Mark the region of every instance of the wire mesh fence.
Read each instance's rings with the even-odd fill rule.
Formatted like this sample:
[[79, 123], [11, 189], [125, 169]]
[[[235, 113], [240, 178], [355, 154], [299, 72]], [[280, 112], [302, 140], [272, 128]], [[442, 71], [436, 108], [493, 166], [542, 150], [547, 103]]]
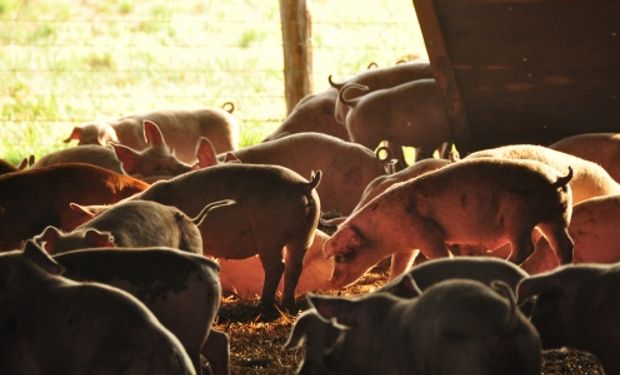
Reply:
[[[278, 1], [234, 0], [224, 2], [200, 1], [168, 2], [162, 0], [140, 1], [54, 1], [0, 0], [0, 157], [17, 158], [26, 153], [40, 154], [63, 146], [60, 142], [74, 126], [101, 119], [112, 119], [130, 114], [170, 108], [217, 107], [229, 101], [236, 105], [234, 114], [240, 123], [242, 144], [253, 144], [281, 122], [285, 116], [282, 45]], [[412, 2], [384, 0], [366, 2], [314, 0], [311, 5], [313, 36], [313, 69], [315, 92], [327, 88], [327, 76], [332, 73], [336, 79], [344, 79], [360, 72], [372, 61], [381, 66], [393, 65], [397, 60], [426, 57]]]

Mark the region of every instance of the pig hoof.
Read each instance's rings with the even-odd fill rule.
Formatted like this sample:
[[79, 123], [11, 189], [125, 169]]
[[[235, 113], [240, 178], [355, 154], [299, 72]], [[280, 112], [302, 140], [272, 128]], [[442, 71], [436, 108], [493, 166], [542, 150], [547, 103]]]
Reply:
[[279, 319], [282, 315], [281, 311], [278, 309], [274, 303], [262, 303], [262, 301], [259, 305], [259, 314], [255, 320], [255, 322], [268, 322], [273, 321]]

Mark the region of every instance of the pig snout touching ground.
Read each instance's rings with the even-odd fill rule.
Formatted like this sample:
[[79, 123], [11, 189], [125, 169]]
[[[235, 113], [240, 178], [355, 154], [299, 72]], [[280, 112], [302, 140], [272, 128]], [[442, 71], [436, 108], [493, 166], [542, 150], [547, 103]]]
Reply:
[[166, 141], [159, 127], [156, 123], [147, 120], [143, 121], [144, 136], [147, 146], [141, 150], [136, 150], [128, 146], [121, 144], [111, 143], [116, 156], [120, 162], [125, 173], [134, 177], [154, 182], [154, 177], [159, 177], [167, 179], [192, 170], [193, 166], [178, 159], [175, 154]]
[[[508, 242], [510, 246], [509, 260], [520, 265], [534, 250], [531, 238], [532, 231], [536, 226], [550, 242], [555, 253], [563, 264], [571, 262], [573, 245], [566, 229], [571, 215], [571, 197], [569, 184], [572, 174], [570, 167], [567, 175], [561, 176], [554, 169], [536, 161], [481, 158], [460, 161], [399, 184], [381, 194], [346, 219], [332, 237], [325, 243], [324, 252], [327, 257], [334, 256], [336, 263], [332, 279], [333, 286], [340, 287], [352, 283], [381, 259], [391, 254], [402, 253], [403, 258], [414, 255], [414, 249], [418, 249], [428, 259], [451, 256], [446, 244], [474, 245], [494, 249]], [[405, 268], [393, 270], [395, 276], [403, 272]]]
[[210, 203], [204, 206], [195, 218], [190, 218], [176, 207], [162, 204], [153, 201], [129, 200], [114, 205], [97, 216], [93, 213], [89, 212], [88, 208], [73, 204], [72, 208], [82, 211], [86, 217], [90, 214], [92, 218], [69, 233], [63, 233], [53, 226], [49, 226], [35, 239], [39, 242], [45, 242], [44, 247], [49, 253], [54, 254], [76, 249], [92, 247], [135, 247], [164, 246], [198, 254], [202, 254], [203, 245], [200, 231], [198, 227], [212, 210], [236, 203], [230, 200], [223, 200]]
[[497, 258], [481, 256], [458, 256], [451, 258], [433, 259], [414, 267], [403, 275], [390, 282], [378, 290], [387, 292], [402, 298], [410, 298], [418, 296], [419, 292], [401, 280], [406, 277], [411, 277], [422, 291], [439, 282], [450, 279], [466, 279], [475, 280], [490, 286], [494, 280], [499, 280], [505, 283], [515, 292], [519, 281], [528, 276], [526, 272], [513, 263]]
[[228, 375], [228, 343], [224, 342], [221, 348], [213, 347], [207, 339], [213, 332], [215, 336], [222, 333], [214, 333], [211, 327], [219, 308], [221, 293], [221, 288], [218, 278], [218, 267], [215, 262], [204, 257], [190, 254], [164, 247], [134, 249], [122, 248], [117, 251], [107, 251], [100, 249], [88, 249], [64, 253], [52, 257], [65, 269], [63, 276], [76, 281], [93, 281], [116, 287], [129, 293], [137, 298], [149, 308], [161, 323], [179, 339], [190, 357], [198, 374], [202, 373], [200, 355], [210, 349], [215, 355], [205, 355], [210, 365], [213, 375]]
[[0, 296], [0, 325], [2, 332], [0, 339], [0, 373], [18, 375], [41, 374], [56, 374], [77, 375], [88, 374], [165, 375], [196, 374], [189, 356], [180, 342], [168, 329], [164, 327], [144, 304], [128, 293], [102, 284], [75, 282], [59, 275], [64, 269], [32, 241], [27, 241], [24, 251], [14, 250], [0, 255], [0, 282], [3, 287]]
[[[574, 263], [611, 263], [620, 262], [620, 233], [617, 226], [620, 221], [620, 194], [597, 197], [585, 200], [574, 206], [572, 215], [568, 230], [569, 234], [574, 242]], [[535, 253], [520, 266], [530, 274], [536, 274], [554, 269], [560, 265], [558, 261], [554, 256], [547, 242], [543, 239], [536, 244], [537, 248]]]
[[86, 164], [68, 163], [53, 166], [29, 169], [18, 173], [12, 173], [0, 176], [0, 249], [20, 248], [19, 243], [39, 233], [48, 225], [53, 225], [64, 230], [71, 230], [83, 222], [81, 216], [76, 214], [69, 206], [70, 201], [85, 205], [114, 203], [146, 189], [149, 185], [139, 180], [113, 172], [103, 168]]
[[544, 349], [557, 348], [565, 346], [590, 352], [600, 360], [607, 374], [620, 374], [620, 300], [617, 295], [620, 285], [620, 267], [617, 263], [613, 265], [573, 265], [563, 266], [550, 272], [523, 279], [517, 288], [520, 302], [526, 301], [536, 295], [531, 321], [539, 331]]
[[573, 177], [569, 183], [572, 191], [573, 201], [573, 206], [583, 200], [598, 196], [620, 193], [620, 186], [600, 165], [566, 153], [542, 146], [525, 144], [520, 145], [514, 145], [502, 146], [497, 148], [478, 151], [468, 155], [465, 159], [485, 157], [493, 157], [506, 158], [520, 160], [535, 160], [546, 164], [562, 173], [567, 170], [569, 166], [573, 169]]
[[297, 317], [292, 327], [289, 335], [283, 347], [286, 350], [298, 348], [305, 341], [305, 352], [304, 357], [297, 369], [295, 374], [304, 375], [321, 374], [326, 375], [331, 373], [325, 365], [323, 359], [330, 351], [346, 330], [346, 327], [338, 325], [333, 319], [329, 321], [320, 316], [316, 310], [312, 309], [305, 311]]
[[620, 159], [620, 133], [586, 133], [567, 137], [548, 146], [550, 148], [570, 154], [598, 164], [604, 168], [615, 181], [620, 183], [620, 166], [618, 162]]
[[238, 142], [238, 126], [236, 120], [227, 110], [216, 108], [204, 108], [195, 110], [165, 110], [127, 116], [111, 122], [94, 123], [74, 128], [71, 134], [65, 141], [78, 140], [80, 145], [87, 144], [94, 144], [105, 145], [111, 142], [123, 144], [137, 150], [142, 150], [148, 146], [143, 137], [142, 124], [145, 120], [154, 122], [158, 124], [168, 143], [176, 152], [179, 159], [190, 164], [195, 161], [194, 153], [196, 141], [201, 137], [206, 137], [212, 142], [218, 152], [224, 152], [236, 149]]
[[[356, 84], [345, 86], [340, 92], [340, 100], [352, 107], [346, 118], [346, 127], [351, 141], [361, 144], [371, 149], [375, 149], [381, 141], [386, 141], [403, 146], [415, 147], [425, 151], [418, 153], [424, 157], [430, 157], [434, 151], [451, 138], [450, 130], [436, 84], [434, 79], [421, 79], [385, 89], [376, 90], [353, 100], [348, 100], [344, 98], [351, 87], [364, 88]], [[406, 165], [401, 150], [400, 155], [394, 153], [402, 165]]]
[[[261, 294], [261, 288], [264, 282], [264, 274], [259, 256], [254, 256], [248, 258], [236, 260], [228, 259], [219, 259], [220, 271], [220, 278], [223, 290], [234, 293], [243, 298], [252, 298]], [[331, 274], [334, 266], [334, 262], [333, 258], [326, 259], [323, 255], [322, 251], [323, 245], [329, 237], [323, 232], [316, 230], [314, 239], [304, 258], [301, 274], [296, 289], [296, 295], [304, 294], [310, 291], [325, 291], [334, 289], [331, 284]], [[278, 291], [282, 293], [283, 283], [278, 284]]]
[[38, 159], [32, 166], [33, 168], [42, 167], [64, 163], [75, 163], [73, 162], [85, 163], [99, 166], [121, 174], [125, 174], [122, 168], [120, 162], [111, 148], [94, 145], [86, 145], [79, 147], [71, 147], [50, 153]]
[[[233, 155], [243, 163], [280, 165], [296, 172], [303, 176], [309, 175], [312, 170], [321, 170], [324, 175], [320, 184], [317, 189], [320, 198], [323, 211], [339, 211], [346, 215], [353, 209], [358, 202], [366, 185], [376, 178], [386, 173], [386, 161], [379, 160], [373, 152], [362, 146], [341, 140], [325, 134], [311, 132], [290, 135], [286, 137], [236, 150]], [[203, 141], [198, 145], [197, 156], [200, 167], [207, 167], [218, 163], [218, 159], [225, 159], [224, 155], [216, 156], [208, 141]]]
[[345, 141], [349, 140], [348, 134], [344, 126], [336, 122], [334, 115], [334, 106], [339, 92], [332, 87], [322, 92], [314, 94], [309, 94], [300, 100], [280, 126], [261, 141], [265, 142], [281, 138], [290, 135], [305, 132], [316, 132], [330, 135]]
[[[205, 203], [223, 199], [234, 199], [237, 203], [225, 209], [216, 210], [207, 216], [200, 228], [203, 241], [203, 253], [217, 258], [232, 259], [242, 259], [258, 254], [265, 274], [260, 305], [267, 310], [273, 310], [278, 283], [284, 271], [284, 286], [282, 303], [287, 309], [295, 310], [295, 290], [301, 271], [304, 255], [312, 243], [320, 212], [320, 201], [316, 189], [321, 179], [321, 172], [312, 173], [310, 182], [294, 171], [278, 166], [228, 163], [187, 173], [166, 181], [161, 181], [154, 184], [142, 194], [135, 195], [133, 199], [149, 200], [177, 207], [188, 215], [196, 215]], [[283, 249], [286, 245], [286, 262], [283, 264]]]
[[482, 375], [506, 374], [511, 375], [540, 374], [541, 362], [541, 348], [540, 339], [535, 329], [517, 308], [514, 295], [509, 286], [499, 282], [493, 283], [493, 288], [472, 280], [455, 279], [440, 282], [428, 288], [420, 297], [412, 299], [401, 299], [385, 293], [374, 293], [353, 299], [313, 295], [309, 297], [310, 303], [325, 320], [336, 319], [337, 323], [348, 328], [323, 359], [323, 363], [334, 374], [392, 374], [441, 375], [445, 374]]

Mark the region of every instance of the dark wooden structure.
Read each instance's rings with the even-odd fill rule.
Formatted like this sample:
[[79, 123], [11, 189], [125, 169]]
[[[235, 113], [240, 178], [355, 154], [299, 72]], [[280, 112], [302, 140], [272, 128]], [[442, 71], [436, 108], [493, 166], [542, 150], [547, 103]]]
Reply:
[[443, 97], [457, 147], [463, 153], [509, 143], [532, 143], [545, 145], [570, 135], [586, 132], [620, 132], [620, 0], [413, 0], [434, 74]]

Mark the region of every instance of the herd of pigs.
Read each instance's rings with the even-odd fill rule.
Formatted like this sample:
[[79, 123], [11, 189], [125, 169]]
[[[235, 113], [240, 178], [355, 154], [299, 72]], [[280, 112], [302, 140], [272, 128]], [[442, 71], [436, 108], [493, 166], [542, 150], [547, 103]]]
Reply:
[[[443, 158], [442, 145], [452, 140], [429, 64], [410, 61], [390, 67], [369, 69], [340, 84], [330, 79], [331, 89], [303, 98], [279, 127], [260, 144], [237, 148], [238, 130], [232, 102], [220, 108], [159, 111], [76, 127], [65, 142], [77, 140], [79, 144], [35, 159], [26, 155], [20, 166], [0, 162], [0, 351], [0, 374], [230, 374], [228, 336], [212, 328], [224, 290], [246, 297], [260, 295], [260, 319], [269, 320], [286, 311], [297, 314], [296, 296], [307, 293], [305, 310], [298, 315], [285, 346], [293, 349], [305, 342], [305, 355], [297, 374], [540, 374], [542, 350], [564, 346], [593, 353], [610, 375], [620, 374], [620, 171], [620, 134], [594, 133], [575, 135], [548, 146], [516, 144]], [[352, 298], [319, 293], [347, 287], [388, 256], [390, 260], [390, 282], [373, 292]], [[417, 161], [407, 166], [402, 146], [415, 147]]]

